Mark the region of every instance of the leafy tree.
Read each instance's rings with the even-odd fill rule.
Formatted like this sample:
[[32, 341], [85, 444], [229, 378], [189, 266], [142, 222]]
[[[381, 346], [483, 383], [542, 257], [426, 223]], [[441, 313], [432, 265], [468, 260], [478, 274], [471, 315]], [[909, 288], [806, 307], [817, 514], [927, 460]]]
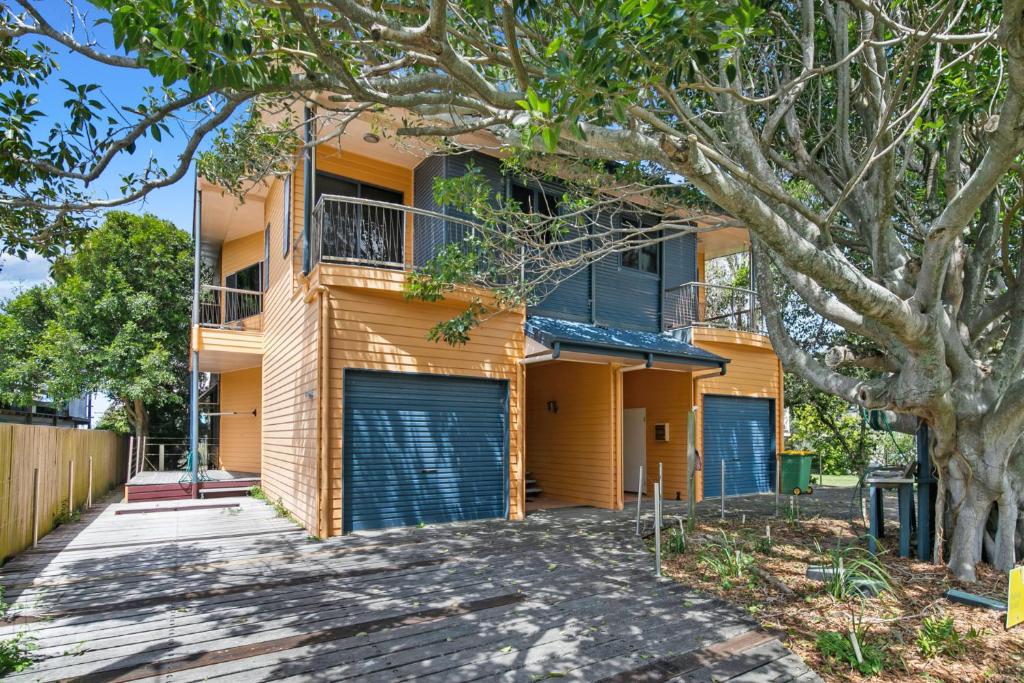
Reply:
[[[106, 50], [82, 33], [57, 30], [33, 0], [21, 0], [19, 9], [0, 8], [0, 128], [4, 242], [17, 243], [23, 226], [60, 228], [78, 212], [133, 199], [182, 177], [203, 138], [249, 101], [272, 116], [234, 141], [250, 159], [234, 162], [238, 176], [292, 164], [298, 110], [314, 104], [320, 140], [332, 137], [359, 115], [388, 134], [458, 142], [460, 134], [487, 129], [521, 169], [577, 179], [584, 190], [561, 198], [572, 209], [562, 216], [506, 221], [517, 207], [476, 199], [465, 206], [480, 224], [478, 249], [460, 250], [483, 264], [478, 278], [448, 264], [438, 274], [500, 285], [503, 304], [529, 299], [534, 288], [525, 280], [556, 281], [562, 261], [571, 268], [647, 237], [698, 229], [715, 222], [713, 204], [752, 232], [756, 281], [775, 349], [787, 367], [819, 389], [865, 408], [887, 409], [929, 425], [940, 479], [936, 519], [948, 519], [949, 544], [936, 543], [936, 561], [946, 561], [958, 577], [971, 580], [982, 559], [1008, 570], [1022, 553], [1017, 531], [1024, 486], [1024, 262], [1021, 258], [1022, 160], [1024, 141], [1024, 0], [936, 3], [869, 0], [800, 0], [788, 3], [696, 0], [430, 1], [291, 0], [285, 4], [237, 0], [95, 0], [115, 44]], [[54, 45], [115, 69], [148, 72], [160, 85], [144, 101], [114, 110], [87, 84], [68, 84], [68, 117], [50, 127], [34, 109], [36, 93], [53, 82]], [[106, 201], [89, 188], [145, 136], [159, 138], [188, 117], [181, 157], [170, 168], [142, 160], [123, 179], [124, 197]], [[820, 352], [800, 345], [782, 322], [789, 294], [863, 343]], [[616, 198], [644, 199], [664, 224], [607, 230], [596, 218]], [[456, 342], [489, 310], [476, 306], [451, 329]], [[576, 238], [577, 219], [598, 232], [595, 239]], [[708, 200], [696, 212], [686, 209], [700, 192]], [[452, 285], [420, 283], [431, 296]], [[230, 164], [208, 161], [226, 174]]]
[[100, 392], [112, 397], [123, 420], [140, 436], [149, 433], [154, 409], [163, 424], [184, 414], [183, 396], [187, 394], [187, 360], [191, 304], [192, 251], [190, 238], [171, 224], [149, 215], [138, 216], [122, 212], [108, 212], [102, 225], [90, 233], [72, 254], [57, 259], [51, 268], [55, 284], [31, 288], [5, 304], [0, 313], [0, 398], [13, 403], [31, 402], [33, 396], [43, 393], [62, 403], [89, 392]]

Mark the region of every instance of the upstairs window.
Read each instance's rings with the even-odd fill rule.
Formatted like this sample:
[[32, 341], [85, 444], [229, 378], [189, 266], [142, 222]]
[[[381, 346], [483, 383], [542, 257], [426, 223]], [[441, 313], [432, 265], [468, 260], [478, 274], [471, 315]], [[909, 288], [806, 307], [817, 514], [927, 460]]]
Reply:
[[225, 286], [229, 288], [251, 291], [260, 291], [263, 278], [263, 264], [258, 262], [226, 276], [225, 281]]
[[[529, 188], [518, 184], [512, 184], [511, 198], [519, 205], [521, 211], [528, 214], [536, 214], [547, 217], [553, 217], [558, 215], [559, 198], [538, 189]], [[549, 245], [553, 240], [552, 230], [549, 228], [544, 231], [543, 239], [544, 243]]]
[[[630, 237], [631, 241], [646, 240], [650, 243], [624, 251], [620, 253], [620, 267], [657, 275], [659, 271], [659, 243], [652, 241], [656, 233], [651, 233], [647, 235], [638, 235]], [[628, 232], [644, 228], [642, 221], [635, 219], [622, 219], [622, 232]]]

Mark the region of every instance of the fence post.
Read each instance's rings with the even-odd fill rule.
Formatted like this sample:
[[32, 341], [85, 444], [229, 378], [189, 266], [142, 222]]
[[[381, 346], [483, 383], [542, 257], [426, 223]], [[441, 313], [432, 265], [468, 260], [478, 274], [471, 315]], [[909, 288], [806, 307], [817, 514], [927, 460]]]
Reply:
[[162, 471], [165, 469], [165, 444], [159, 444], [159, 453], [158, 458], [159, 470]]
[[636, 534], [640, 536], [641, 528], [641, 507], [642, 497], [645, 489], [644, 466], [642, 463], [639, 469], [639, 479], [637, 497], [637, 507], [636, 530]]
[[39, 471], [38, 467], [34, 468], [33, 481], [33, 487], [34, 491], [33, 500], [33, 547], [38, 547], [39, 531], [39, 502], [40, 492]]
[[68, 487], [68, 514], [70, 515], [74, 508], [74, 461], [73, 457], [69, 462], [68, 474], [69, 478]]
[[148, 438], [145, 435], [140, 438], [140, 451], [138, 460], [139, 468], [139, 472], [144, 471], [146, 463], [146, 447]]
[[656, 577], [661, 577], [661, 485], [658, 483], [654, 483], [654, 502], [655, 524], [655, 541]]
[[92, 505], [93, 491], [93, 457], [90, 455], [88, 459], [88, 480], [87, 503], [86, 501], [87, 508], [91, 509]]
[[725, 496], [726, 486], [725, 484], [726, 468], [724, 457], [720, 462], [721, 466], [721, 475], [720, 479], [721, 489], [720, 503], [721, 507], [721, 519], [725, 520]]
[[133, 476], [133, 461], [135, 446], [135, 439], [134, 435], [129, 437], [128, 460], [128, 464], [126, 476], [126, 480], [130, 480]]

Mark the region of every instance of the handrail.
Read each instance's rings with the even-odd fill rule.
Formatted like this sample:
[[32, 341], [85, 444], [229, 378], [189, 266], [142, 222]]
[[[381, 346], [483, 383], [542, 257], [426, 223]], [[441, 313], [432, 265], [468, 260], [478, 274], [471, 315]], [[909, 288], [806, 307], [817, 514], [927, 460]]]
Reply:
[[[479, 230], [481, 226], [467, 218], [393, 202], [331, 194], [324, 194], [318, 198], [313, 211], [313, 233], [310, 241], [311, 263], [330, 262], [349, 263], [394, 269], [404, 269], [423, 265], [448, 245], [463, 243], [466, 236]], [[410, 254], [406, 240], [411, 238], [414, 248]]]
[[668, 330], [691, 327], [712, 327], [765, 334], [763, 321], [756, 291], [751, 289], [703, 282], [689, 282], [664, 291], [665, 299], [663, 327]]
[[250, 331], [260, 331], [262, 327], [263, 292], [257, 291], [203, 284], [200, 289], [199, 316], [198, 324], [202, 327]]

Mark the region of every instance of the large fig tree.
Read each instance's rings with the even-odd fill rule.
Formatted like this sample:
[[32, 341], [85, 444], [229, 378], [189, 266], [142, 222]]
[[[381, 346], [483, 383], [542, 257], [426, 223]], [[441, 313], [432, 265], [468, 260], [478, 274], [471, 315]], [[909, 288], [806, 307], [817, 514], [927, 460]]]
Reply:
[[[946, 520], [947, 541], [935, 550], [960, 578], [971, 579], [983, 558], [1006, 570], [1019, 558], [1024, 466], [1019, 440], [1024, 424], [1024, 262], [1021, 257], [1022, 151], [1024, 144], [1024, 0], [937, 3], [846, 0], [771, 2], [696, 0], [445, 1], [441, 0], [96, 0], [91, 10], [110, 32], [111, 46], [83, 35], [81, 22], [57, 24], [37, 3], [23, 0], [0, 9], [1, 151], [0, 228], [10, 233], [118, 200], [92, 197], [88, 184], [114, 167], [110, 159], [129, 153], [141, 138], [168, 132], [164, 124], [191, 117], [179, 161], [143, 164], [124, 184], [128, 199], [181, 178], [206, 133], [228, 120], [241, 104], [255, 100], [259, 111], [295, 112], [314, 105], [321, 142], [361, 116], [389, 135], [430, 138], [449, 147], [492, 139], [533, 172], [572, 175], [594, 185], [592, 160], [612, 160], [633, 172], [628, 181], [604, 164], [609, 188], [591, 187], [596, 196], [639, 201], [647, 187], [660, 214], [678, 218], [691, 193], [665, 187], [696, 189], [722, 212], [750, 229], [756, 256], [756, 279], [774, 346], [786, 366], [818, 388], [866, 408], [888, 409], [929, 424], [940, 479], [939, 518]], [[55, 47], [101, 63], [106, 69], [146, 71], [163, 83], [149, 101], [116, 110], [84, 88], [70, 92], [70, 116], [49, 136], [34, 133], [33, 91]], [[223, 136], [206, 170], [223, 181], [287, 167], [300, 120], [277, 115], [272, 126], [245, 123], [242, 137]], [[509, 274], [516, 253], [583, 262], [590, 245], [631, 244], [628, 224], [606, 240], [577, 240], [569, 229], [538, 240], [535, 220], [482, 244], [505, 254]], [[782, 323], [779, 302], [792, 295], [859, 341], [819, 357], [793, 340]], [[464, 193], [485, 227], [515, 207]], [[483, 269], [449, 265], [432, 271], [439, 280], [468, 280]], [[509, 291], [509, 301], [528, 296], [528, 282]], [[596, 207], [582, 203], [570, 216], [591, 215]], [[519, 267], [526, 279], [543, 269]]]

